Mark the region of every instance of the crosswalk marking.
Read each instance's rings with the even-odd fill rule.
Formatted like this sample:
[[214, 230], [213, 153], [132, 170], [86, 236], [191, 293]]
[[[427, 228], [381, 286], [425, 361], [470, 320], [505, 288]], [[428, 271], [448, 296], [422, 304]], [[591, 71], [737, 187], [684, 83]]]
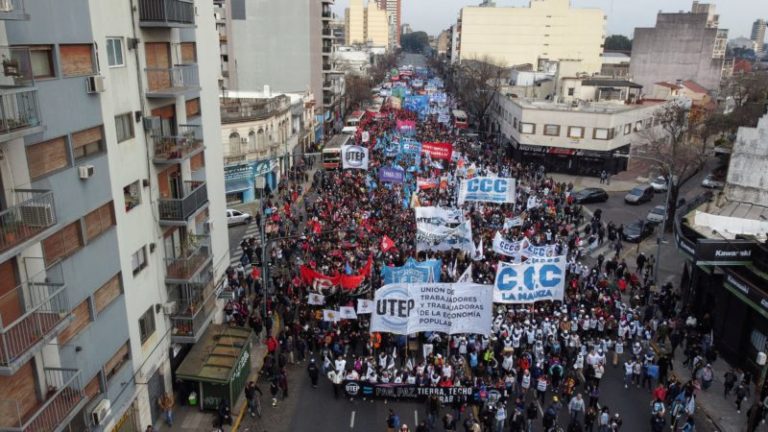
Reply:
[[[255, 223], [250, 223], [247, 227], [243, 237], [244, 238], [254, 237], [256, 240], [255, 245], [259, 247], [261, 243], [260, 234], [260, 227]], [[230, 265], [233, 266], [237, 266], [240, 262], [240, 260], [243, 254], [243, 251], [238, 242], [238, 244], [230, 250], [230, 258], [231, 256]]]

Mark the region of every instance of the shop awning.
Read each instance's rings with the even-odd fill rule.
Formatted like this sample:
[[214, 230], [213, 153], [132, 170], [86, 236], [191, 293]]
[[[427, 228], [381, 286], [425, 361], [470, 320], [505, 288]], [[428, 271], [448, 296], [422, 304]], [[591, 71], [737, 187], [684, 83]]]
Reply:
[[243, 355], [244, 351], [250, 351], [250, 346], [252, 334], [249, 328], [236, 328], [218, 324], [211, 324], [200, 339], [193, 347], [176, 372], [177, 377], [182, 380], [223, 384], [229, 383], [235, 375], [241, 374], [244, 367], [250, 370], [249, 355]]
[[570, 156], [575, 154], [576, 150], [556, 147], [550, 147], [548, 151], [549, 154], [558, 155], [566, 155]]
[[248, 190], [252, 187], [249, 179], [239, 179], [235, 180], [226, 181], [225, 185], [226, 193], [234, 193], [243, 191]]

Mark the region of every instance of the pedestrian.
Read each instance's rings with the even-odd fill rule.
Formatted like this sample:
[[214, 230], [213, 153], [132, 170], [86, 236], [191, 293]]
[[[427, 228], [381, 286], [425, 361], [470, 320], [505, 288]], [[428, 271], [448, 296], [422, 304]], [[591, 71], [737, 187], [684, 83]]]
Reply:
[[585, 410], [585, 404], [583, 399], [581, 393], [579, 393], [572, 398], [568, 405], [570, 416], [572, 421], [579, 421]]
[[[255, 383], [254, 381], [249, 381], [244, 391], [247, 403], [249, 413], [253, 418], [257, 414], [261, 416], [260, 410], [258, 410], [258, 397], [262, 396], [263, 394], [259, 387]], [[258, 393], [258, 396], [255, 394]]]
[[443, 418], [443, 422], [444, 430], [447, 431], [456, 431], [456, 420], [451, 413], [446, 413]]
[[735, 393], [736, 395], [735, 402], [737, 410], [737, 413], [741, 413], [741, 405], [747, 394], [747, 390], [743, 382], [740, 382], [736, 388]]
[[651, 432], [663, 432], [666, 425], [666, 421], [662, 413], [651, 416]]
[[593, 432], [594, 428], [594, 425], [598, 415], [597, 409], [594, 407], [588, 407], [585, 413], [584, 422], [584, 428], [585, 432]]
[[158, 404], [162, 410], [164, 415], [165, 421], [169, 427], [173, 427], [173, 409], [175, 405], [175, 401], [174, 397], [172, 393], [165, 393], [158, 399]]
[[317, 388], [318, 384], [319, 374], [319, 370], [316, 363], [315, 358], [311, 358], [309, 363], [307, 367], [307, 371], [311, 381], [313, 388]]
[[495, 416], [496, 432], [503, 432], [504, 427], [506, 419], [506, 411], [503, 404], [499, 404], [498, 408], [497, 408]]
[[730, 393], [733, 389], [737, 381], [737, 377], [733, 370], [734, 369], [729, 369], [724, 375], [724, 390], [723, 397], [727, 399]]
[[698, 371], [697, 377], [702, 384], [702, 389], [706, 391], [709, 389], [712, 384], [714, 376], [714, 371], [710, 364], [706, 364], [706, 365]]
[[288, 397], [288, 390], [289, 392], [287, 377], [287, 373], [285, 369], [286, 368], [282, 368], [280, 372], [278, 380], [281, 391], [282, 391], [283, 399], [287, 399]]
[[387, 420], [386, 419], [387, 432], [396, 432], [400, 427], [400, 420], [399, 416], [395, 413], [393, 409], [389, 409]]

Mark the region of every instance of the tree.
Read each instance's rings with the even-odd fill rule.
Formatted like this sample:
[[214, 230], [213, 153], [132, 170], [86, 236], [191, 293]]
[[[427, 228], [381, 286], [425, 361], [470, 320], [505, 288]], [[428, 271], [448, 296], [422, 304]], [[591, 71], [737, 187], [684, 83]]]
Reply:
[[372, 90], [371, 79], [367, 76], [362, 76], [354, 74], [347, 74], [345, 77], [345, 87], [348, 106], [353, 109], [360, 107], [362, 103], [371, 99], [371, 88]]
[[377, 56], [374, 63], [368, 72], [372, 82], [378, 85], [385, 79], [387, 73], [393, 68], [397, 67], [397, 54], [393, 53], [388, 53], [384, 55]]
[[507, 69], [486, 55], [479, 60], [464, 60], [458, 65], [454, 66], [450, 72], [450, 87], [461, 102], [468, 113], [479, 125], [480, 130], [485, 130], [487, 113], [503, 84], [507, 73]]
[[410, 33], [401, 35], [401, 39], [400, 41], [403, 51], [411, 53], [422, 53], [426, 51], [429, 47], [429, 38], [426, 32], [420, 31]]
[[612, 51], [632, 51], [632, 40], [627, 37], [623, 35], [611, 35], [606, 38], [604, 42], [604, 49]]

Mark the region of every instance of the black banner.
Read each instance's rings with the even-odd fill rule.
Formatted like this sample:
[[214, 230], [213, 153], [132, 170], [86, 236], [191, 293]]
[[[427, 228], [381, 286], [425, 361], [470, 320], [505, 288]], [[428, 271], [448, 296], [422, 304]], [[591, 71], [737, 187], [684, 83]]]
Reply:
[[342, 385], [347, 396], [352, 397], [362, 397], [376, 399], [381, 399], [411, 401], [424, 401], [434, 395], [438, 397], [442, 403], [465, 402], [478, 398], [493, 398], [498, 399], [502, 393], [495, 389], [491, 389], [483, 394], [471, 387], [451, 387], [421, 386], [406, 384], [374, 384], [363, 381], [344, 381]]
[[699, 240], [695, 248], [695, 260], [697, 264], [737, 265], [750, 263], [752, 260], [752, 253], [755, 242], [750, 240]]

